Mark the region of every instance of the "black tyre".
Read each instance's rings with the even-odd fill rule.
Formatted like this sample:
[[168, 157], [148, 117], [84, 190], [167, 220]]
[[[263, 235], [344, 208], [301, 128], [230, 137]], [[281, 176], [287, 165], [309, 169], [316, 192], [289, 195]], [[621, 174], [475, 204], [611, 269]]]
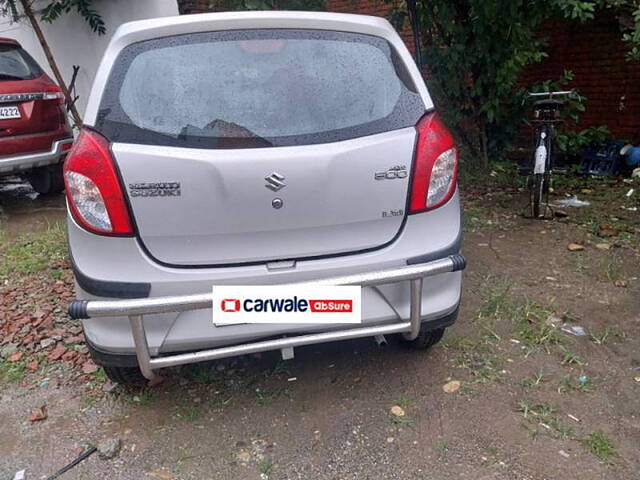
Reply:
[[112, 381], [119, 384], [127, 386], [143, 386], [148, 382], [137, 367], [125, 367], [103, 366], [103, 367], [108, 378]]
[[532, 216], [536, 218], [540, 217], [541, 210], [543, 213], [543, 208], [542, 204], [544, 185], [544, 174], [535, 174], [532, 187], [532, 196], [531, 200], [532, 208]]
[[416, 339], [412, 340], [406, 340], [401, 336], [403, 342], [412, 348], [420, 350], [426, 350], [437, 344], [443, 337], [446, 328], [440, 328], [431, 330], [427, 330], [422, 327]]
[[62, 192], [64, 188], [62, 169], [62, 163], [36, 168], [26, 173], [26, 177], [34, 190], [38, 193], [43, 195], [56, 194]]
[[51, 182], [50, 187], [50, 194], [56, 194], [60, 193], [64, 190], [63, 167], [63, 163], [59, 163], [54, 165], [49, 166], [50, 172], [50, 178]]

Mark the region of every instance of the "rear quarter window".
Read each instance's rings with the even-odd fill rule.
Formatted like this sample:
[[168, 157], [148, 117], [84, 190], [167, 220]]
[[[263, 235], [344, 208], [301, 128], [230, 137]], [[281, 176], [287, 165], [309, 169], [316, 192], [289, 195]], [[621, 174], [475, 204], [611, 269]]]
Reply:
[[33, 58], [20, 48], [14, 45], [0, 44], [0, 81], [5, 80], [25, 80], [37, 78], [44, 73]]
[[299, 145], [338, 141], [397, 129], [415, 125], [426, 109], [399, 57], [387, 41], [378, 37], [342, 32], [303, 30], [248, 30], [190, 34], [151, 40], [130, 45], [121, 52], [113, 67], [102, 98], [95, 127], [112, 141], [117, 142], [207, 148], [242, 148]]

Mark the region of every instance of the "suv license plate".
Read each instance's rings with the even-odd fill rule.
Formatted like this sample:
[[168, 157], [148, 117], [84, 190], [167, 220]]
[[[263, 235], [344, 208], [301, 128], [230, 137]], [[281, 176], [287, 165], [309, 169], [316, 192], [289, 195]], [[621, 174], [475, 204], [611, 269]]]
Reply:
[[6, 106], [4, 107], [0, 106], [0, 119], [12, 119], [21, 118], [21, 115], [17, 106]]

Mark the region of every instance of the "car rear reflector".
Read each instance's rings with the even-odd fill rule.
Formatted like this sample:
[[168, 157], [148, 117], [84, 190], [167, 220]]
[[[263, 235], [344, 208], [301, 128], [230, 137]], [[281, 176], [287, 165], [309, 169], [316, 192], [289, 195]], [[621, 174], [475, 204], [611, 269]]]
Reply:
[[64, 164], [64, 178], [67, 198], [73, 217], [78, 224], [89, 231], [100, 235], [133, 236], [132, 224], [124, 194], [119, 181], [117, 171], [109, 149], [109, 144], [106, 138], [91, 130], [83, 129], [70, 151]]
[[435, 209], [448, 201], [455, 191], [458, 165], [458, 154], [453, 137], [442, 122], [437, 113], [428, 113], [417, 124], [418, 139], [416, 148], [414, 169], [410, 197], [409, 214], [417, 213]]

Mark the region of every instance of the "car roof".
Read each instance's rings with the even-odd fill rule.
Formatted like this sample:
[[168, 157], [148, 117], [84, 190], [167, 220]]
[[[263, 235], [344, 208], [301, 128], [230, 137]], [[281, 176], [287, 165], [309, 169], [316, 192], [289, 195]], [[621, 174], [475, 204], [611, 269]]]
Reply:
[[1, 37], [0, 38], [0, 44], [7, 44], [14, 45], [20, 47], [20, 43], [16, 40], [11, 38]]

